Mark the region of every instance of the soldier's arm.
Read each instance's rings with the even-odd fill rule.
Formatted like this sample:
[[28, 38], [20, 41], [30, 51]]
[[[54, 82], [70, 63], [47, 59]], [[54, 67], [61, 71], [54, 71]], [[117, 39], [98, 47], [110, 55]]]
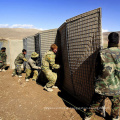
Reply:
[[6, 64], [7, 55], [5, 53], [3, 56], [3, 63]]
[[6, 59], [7, 55], [5, 53], [1, 53], [0, 56], [0, 63], [1, 61], [4, 65], [6, 63]]
[[29, 61], [30, 66], [34, 69], [40, 69], [40, 67], [36, 66], [37, 65], [33, 63], [35, 62]]
[[2, 63], [1, 53], [0, 56], [0, 63]]
[[24, 57], [23, 60], [26, 61], [28, 60]]
[[27, 60], [23, 54], [19, 54], [19, 59], [23, 59], [24, 61], [28, 61]]
[[55, 56], [51, 55], [47, 55], [48, 60], [50, 65], [52, 68], [53, 69], [59, 69], [60, 67], [60, 65], [59, 64], [55, 64]]

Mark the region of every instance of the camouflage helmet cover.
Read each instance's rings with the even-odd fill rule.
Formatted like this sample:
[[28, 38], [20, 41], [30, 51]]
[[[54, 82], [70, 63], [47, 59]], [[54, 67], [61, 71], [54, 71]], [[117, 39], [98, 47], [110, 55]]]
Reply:
[[35, 52], [32, 52], [31, 56], [32, 58], [36, 58], [40, 55]]

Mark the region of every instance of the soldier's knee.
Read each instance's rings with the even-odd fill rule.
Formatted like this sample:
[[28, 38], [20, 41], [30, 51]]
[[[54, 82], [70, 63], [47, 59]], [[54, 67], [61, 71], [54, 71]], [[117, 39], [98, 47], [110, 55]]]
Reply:
[[53, 73], [54, 77], [55, 82], [57, 79], [57, 74], [55, 73]]
[[34, 70], [34, 74], [38, 75], [38, 71], [36, 70]]
[[32, 73], [30, 71], [26, 71], [26, 75], [30, 75]]
[[51, 71], [47, 71], [46, 74], [48, 76], [49, 76], [53, 73]]

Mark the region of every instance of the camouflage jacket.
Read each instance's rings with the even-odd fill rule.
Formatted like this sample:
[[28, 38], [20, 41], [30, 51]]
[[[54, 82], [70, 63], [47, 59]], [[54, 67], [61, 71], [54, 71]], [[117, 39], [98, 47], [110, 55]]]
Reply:
[[42, 63], [41, 68], [42, 70], [46, 69], [50, 69], [50, 65], [52, 68], [53, 69], [57, 69], [61, 67], [57, 64], [55, 64], [55, 60], [56, 56], [53, 51], [48, 51], [48, 53], [47, 51], [42, 59]]
[[1, 62], [6, 63], [6, 59], [7, 57], [6, 52], [4, 52], [0, 51], [0, 61], [3, 61]]
[[98, 78], [95, 82], [95, 92], [96, 92], [103, 95], [109, 96], [120, 95], [120, 49], [119, 49], [117, 47], [113, 47], [105, 49], [100, 52], [101, 62], [102, 67], [103, 65], [101, 75], [100, 74]]
[[40, 67], [36, 66], [37, 62], [30, 58], [27, 62], [26, 65], [26, 69], [31, 69], [29, 70], [36, 69], [40, 69], [38, 68]]
[[27, 61], [27, 59], [26, 59], [24, 54], [22, 53], [21, 53], [16, 57], [15, 62], [15, 64], [23, 64], [24, 61]]

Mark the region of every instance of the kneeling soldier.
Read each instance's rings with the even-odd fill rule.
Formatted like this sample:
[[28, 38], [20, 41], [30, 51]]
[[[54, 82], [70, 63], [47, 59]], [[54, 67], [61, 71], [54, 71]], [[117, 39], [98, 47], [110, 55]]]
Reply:
[[31, 57], [26, 64], [26, 78], [25, 76], [26, 82], [30, 80], [29, 79], [32, 71], [34, 74], [32, 80], [36, 81], [36, 80], [38, 76], [38, 71], [36, 70], [41, 69], [40, 67], [36, 66], [36, 63], [38, 62], [36, 62], [38, 58], [39, 54], [38, 54], [35, 52], [34, 51], [31, 55]]
[[56, 44], [52, 44], [51, 46], [51, 50], [45, 53], [44, 57], [42, 59], [42, 64], [41, 68], [48, 80], [49, 81], [44, 88], [46, 90], [50, 92], [54, 90], [51, 88], [57, 88], [57, 86], [54, 86], [56, 82], [57, 78], [57, 74], [53, 72], [52, 71], [50, 68], [51, 65], [52, 69], [59, 69], [60, 67], [60, 65], [56, 64], [55, 63], [55, 57], [56, 57], [55, 53], [57, 52], [58, 46]]
[[21, 66], [25, 60], [26, 61], [28, 60], [25, 58], [25, 54], [28, 52], [24, 49], [23, 48], [22, 53], [19, 54], [16, 58], [14, 64], [15, 64], [15, 68], [12, 74], [12, 76], [16, 76], [18, 73], [18, 77], [22, 77], [22, 71]]

